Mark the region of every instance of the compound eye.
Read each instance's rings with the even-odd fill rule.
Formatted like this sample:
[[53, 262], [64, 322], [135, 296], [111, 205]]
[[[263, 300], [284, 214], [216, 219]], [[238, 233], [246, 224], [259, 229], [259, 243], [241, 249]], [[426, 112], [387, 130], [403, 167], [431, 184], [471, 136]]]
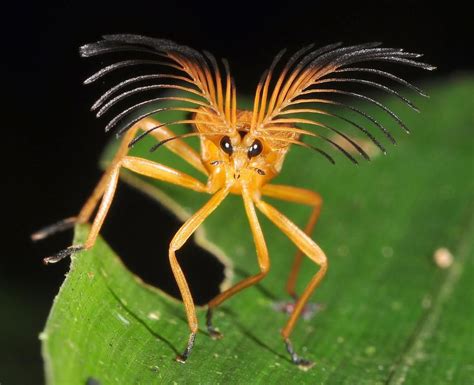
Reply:
[[227, 136], [225, 136], [221, 139], [220, 144], [221, 148], [226, 154], [231, 155], [232, 155], [233, 151], [233, 149], [230, 138]]
[[248, 157], [251, 158], [257, 156], [262, 152], [263, 148], [263, 146], [260, 140], [256, 139], [249, 148], [248, 151]]

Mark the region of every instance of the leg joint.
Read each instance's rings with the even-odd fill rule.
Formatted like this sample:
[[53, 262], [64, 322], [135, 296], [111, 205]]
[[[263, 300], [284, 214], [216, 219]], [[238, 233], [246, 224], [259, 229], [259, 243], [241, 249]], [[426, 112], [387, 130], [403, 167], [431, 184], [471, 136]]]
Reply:
[[320, 260], [318, 261], [318, 265], [319, 263], [321, 269], [327, 270], [328, 268], [328, 259], [325, 254], [321, 254], [323, 255], [320, 255]]
[[314, 206], [322, 206], [323, 200], [320, 194], [316, 192], [309, 190], [308, 191], [311, 201], [311, 205]]
[[267, 275], [270, 270], [270, 262], [266, 263], [268, 264], [262, 265], [260, 267], [260, 272], [261, 270], [260, 274], [264, 275], [263, 276]]

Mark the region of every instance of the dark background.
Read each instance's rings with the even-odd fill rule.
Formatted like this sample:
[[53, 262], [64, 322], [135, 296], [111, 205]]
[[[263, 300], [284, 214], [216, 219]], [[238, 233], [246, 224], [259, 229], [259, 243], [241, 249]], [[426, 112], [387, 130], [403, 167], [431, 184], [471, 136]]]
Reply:
[[[439, 7], [430, 2], [410, 3], [379, 1], [375, 4], [354, 3], [348, 6], [335, 2], [312, 2], [311, 7], [293, 2], [282, 6], [272, 2], [265, 7], [256, 3], [222, 2], [219, 8], [199, 1], [192, 5], [181, 2], [139, 1], [125, 2], [51, 2], [34, 5], [32, 1], [18, 2], [2, 9], [2, 108], [3, 154], [2, 245], [0, 256], [0, 300], [0, 314], [6, 324], [0, 334], [0, 380], [1, 384], [20, 383], [40, 383], [42, 367], [37, 336], [43, 327], [49, 308], [67, 270], [67, 262], [47, 267], [41, 265], [41, 258], [71, 244], [71, 233], [60, 235], [37, 244], [29, 241], [29, 234], [44, 225], [77, 213], [100, 176], [97, 163], [101, 151], [110, 137], [103, 132], [104, 121], [97, 120], [88, 110], [99, 90], [80, 84], [100, 65], [99, 60], [81, 60], [77, 50], [80, 45], [99, 39], [104, 33], [136, 33], [169, 39], [228, 58], [240, 92], [252, 93], [260, 75], [281, 48], [297, 49], [310, 42], [321, 45], [341, 40], [348, 44], [382, 40], [385, 45], [425, 53], [424, 60], [439, 67], [436, 73], [411, 72], [406, 76], [417, 83], [436, 80], [460, 71], [472, 70], [472, 15], [452, 2]], [[157, 267], [154, 255], [166, 249], [166, 242], [179, 224], [157, 206], [152, 207], [137, 193], [121, 187], [105, 233], [127, 258], [127, 264], [150, 282], [161, 281], [170, 291], [174, 290], [172, 282], [166, 280], [167, 272]], [[211, 283], [219, 281], [220, 269], [205, 255], [190, 248], [187, 252], [197, 254], [187, 269], [200, 271], [198, 265], [204, 266]], [[201, 302], [213, 294], [217, 286], [211, 284], [200, 293]], [[139, 234], [134, 225], [139, 222], [150, 231]], [[125, 232], [132, 242], [119, 242]]]

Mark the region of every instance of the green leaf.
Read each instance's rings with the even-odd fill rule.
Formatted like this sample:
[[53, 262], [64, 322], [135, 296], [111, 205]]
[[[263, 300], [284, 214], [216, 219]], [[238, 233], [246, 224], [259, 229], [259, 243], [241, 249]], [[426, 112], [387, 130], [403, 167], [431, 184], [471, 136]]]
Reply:
[[[326, 202], [314, 237], [329, 257], [329, 273], [312, 298], [323, 307], [312, 319], [299, 321], [292, 337], [297, 351], [317, 364], [305, 373], [290, 363], [279, 334], [288, 316], [273, 309], [275, 298], [287, 301], [284, 286], [295, 249], [293, 245], [271, 224], [260, 215], [272, 262], [272, 271], [261, 284], [238, 294], [216, 311], [215, 323], [226, 337], [214, 342], [204, 332], [198, 334], [194, 351], [185, 366], [174, 362], [174, 356], [184, 348], [188, 334], [183, 304], [147, 285], [130, 273], [101, 238], [92, 250], [73, 256], [70, 271], [55, 301], [45, 329], [41, 336], [48, 383], [73, 385], [96, 381], [101, 384], [274, 384], [474, 384], [474, 344], [472, 327], [474, 319], [474, 263], [473, 176], [474, 78], [459, 77], [428, 88], [431, 100], [417, 100], [422, 114], [402, 109], [396, 100], [389, 101], [414, 133], [409, 136], [399, 134], [399, 147], [391, 148], [388, 156], [378, 156], [369, 164], [354, 167], [341, 160], [334, 168], [317, 155], [300, 148], [291, 151], [277, 182], [309, 188], [320, 192]], [[230, 197], [205, 223], [197, 237], [227, 264], [229, 275], [235, 281], [242, 278], [240, 271], [250, 274], [257, 271], [254, 247], [240, 197]], [[159, 199], [184, 219], [202, 205], [209, 197], [124, 172], [126, 180]], [[303, 227], [309, 208], [274, 202], [277, 207]], [[447, 247], [454, 256], [453, 266], [443, 270], [433, 260], [433, 253], [440, 247]], [[166, 150], [160, 150], [154, 159], [192, 173], [189, 167]], [[300, 279], [299, 291], [316, 271], [317, 267], [306, 260]], [[88, 228], [80, 225], [76, 230], [75, 243], [84, 242]], [[148, 154], [149, 142], [143, 142], [133, 153]], [[204, 309], [199, 309], [200, 331], [204, 330]], [[383, 120], [379, 111], [373, 110], [371, 114]], [[112, 147], [106, 153], [105, 162], [113, 151]]]

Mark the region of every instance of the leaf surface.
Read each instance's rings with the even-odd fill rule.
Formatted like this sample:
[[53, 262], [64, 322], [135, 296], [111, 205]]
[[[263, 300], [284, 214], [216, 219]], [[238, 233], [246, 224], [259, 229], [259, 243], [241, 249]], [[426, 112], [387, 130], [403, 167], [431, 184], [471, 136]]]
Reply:
[[[47, 378], [50, 385], [98, 383], [105, 385], [144, 384], [285, 384], [474, 384], [474, 255], [474, 205], [474, 142], [472, 138], [474, 123], [474, 78], [465, 76], [429, 86], [430, 100], [416, 100], [423, 113], [415, 114], [392, 99], [386, 104], [398, 111], [414, 134], [408, 136], [398, 133], [399, 145], [386, 156], [378, 156], [370, 163], [354, 167], [340, 157], [335, 168], [316, 155], [301, 148], [292, 149], [276, 182], [309, 188], [319, 192], [324, 199], [322, 214], [313, 237], [329, 257], [329, 273], [312, 298], [322, 307], [312, 319], [299, 321], [292, 337], [297, 350], [317, 364], [309, 371], [303, 372], [290, 363], [278, 332], [288, 316], [274, 310], [275, 301], [288, 300], [284, 285], [295, 250], [293, 244], [261, 215], [272, 263], [271, 272], [262, 283], [235, 296], [215, 312], [215, 323], [226, 337], [214, 342], [204, 332], [198, 334], [194, 350], [186, 366], [174, 362], [174, 356], [184, 348], [188, 332], [182, 303], [147, 285], [127, 270], [113, 250], [101, 238], [92, 250], [73, 256], [70, 270], [52, 308], [42, 339]], [[257, 271], [254, 246], [240, 197], [232, 196], [206, 222], [197, 237], [206, 244], [205, 239], [233, 273], [233, 282]], [[154, 196], [177, 213], [183, 220], [202, 205], [209, 197], [124, 172], [124, 179]], [[270, 201], [302, 227], [309, 213], [308, 207]], [[433, 262], [433, 253], [440, 247], [447, 247], [454, 255], [454, 265], [443, 270]], [[153, 159], [191, 173], [191, 169], [164, 148]], [[300, 291], [316, 271], [316, 266], [305, 260], [299, 283]], [[149, 157], [148, 148], [153, 141], [144, 141], [133, 150], [133, 154]], [[80, 225], [76, 230], [75, 243], [82, 243], [89, 228]], [[200, 309], [198, 314], [203, 332], [205, 310]], [[379, 111], [367, 109], [374, 117], [384, 120]], [[113, 152], [113, 145], [104, 154], [105, 163]]]

